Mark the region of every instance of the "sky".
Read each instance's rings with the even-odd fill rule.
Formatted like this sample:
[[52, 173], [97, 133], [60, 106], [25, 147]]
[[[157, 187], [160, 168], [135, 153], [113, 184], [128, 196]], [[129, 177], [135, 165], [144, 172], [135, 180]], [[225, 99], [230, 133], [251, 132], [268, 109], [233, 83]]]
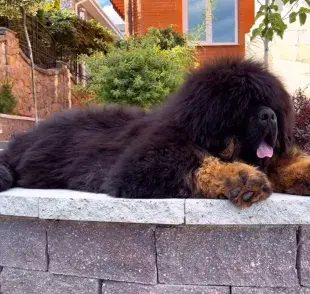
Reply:
[[113, 7], [110, 1], [108, 0], [98, 0], [98, 2], [104, 11], [108, 16], [115, 24], [119, 24], [124, 23], [123, 21], [116, 12]]

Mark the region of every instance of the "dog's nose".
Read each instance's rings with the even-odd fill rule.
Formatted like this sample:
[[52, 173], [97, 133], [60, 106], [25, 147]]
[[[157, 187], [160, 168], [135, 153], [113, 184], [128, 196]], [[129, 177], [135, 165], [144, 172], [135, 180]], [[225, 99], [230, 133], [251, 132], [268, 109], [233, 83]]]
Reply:
[[258, 117], [261, 123], [265, 123], [264, 124], [269, 122], [274, 123], [276, 123], [277, 119], [275, 112], [270, 108], [264, 108], [259, 112]]

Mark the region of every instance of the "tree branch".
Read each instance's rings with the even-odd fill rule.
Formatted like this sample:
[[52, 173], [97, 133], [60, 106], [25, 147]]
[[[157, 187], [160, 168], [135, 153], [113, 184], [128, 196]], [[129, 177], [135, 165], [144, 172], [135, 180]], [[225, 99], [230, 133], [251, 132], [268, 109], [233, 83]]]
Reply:
[[287, 17], [292, 10], [295, 6], [297, 3], [298, 5], [298, 1], [294, 3], [290, 9], [286, 14], [287, 15], [283, 16], [282, 20], [283, 18], [283, 20], [287, 19]]

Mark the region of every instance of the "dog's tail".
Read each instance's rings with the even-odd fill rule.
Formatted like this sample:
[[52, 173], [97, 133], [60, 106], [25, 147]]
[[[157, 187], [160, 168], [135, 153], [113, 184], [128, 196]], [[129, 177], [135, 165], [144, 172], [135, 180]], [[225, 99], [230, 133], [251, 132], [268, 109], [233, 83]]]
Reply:
[[0, 159], [0, 192], [7, 190], [13, 187], [14, 179], [13, 172], [9, 165], [4, 162], [3, 163]]

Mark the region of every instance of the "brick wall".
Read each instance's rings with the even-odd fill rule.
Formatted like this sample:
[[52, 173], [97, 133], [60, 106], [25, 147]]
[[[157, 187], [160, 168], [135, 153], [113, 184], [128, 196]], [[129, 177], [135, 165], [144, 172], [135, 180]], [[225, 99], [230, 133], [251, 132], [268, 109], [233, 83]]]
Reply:
[[[14, 32], [3, 28], [1, 28], [2, 35], [0, 35], [0, 86], [5, 80], [9, 80], [13, 86], [12, 90], [13, 94], [17, 99], [17, 103], [16, 112], [20, 115], [29, 116], [33, 116], [33, 105], [31, 91], [31, 72], [30, 63], [27, 57], [22, 52], [19, 46], [19, 42]], [[52, 69], [46, 70], [36, 67], [35, 73], [36, 77], [37, 93], [38, 113], [40, 118], [44, 118], [52, 113], [68, 108], [69, 102], [71, 98], [71, 84], [70, 73], [67, 67], [63, 64], [61, 64], [59, 69]]]
[[41, 221], [34, 219], [1, 217], [0, 222], [0, 287], [2, 294], [29, 294], [68, 293], [147, 294], [201, 293], [210, 294], [278, 294], [282, 293], [293, 294], [310, 293], [310, 226], [254, 226], [250, 227], [166, 226], [63, 221]]
[[[130, 17], [132, 20], [132, 34], [141, 35], [146, 33], [149, 27], [165, 28], [172, 24], [178, 32], [183, 33], [183, 13], [182, 0], [155, 0], [151, 1], [145, 0], [111, 0], [115, 8], [123, 14], [125, 15], [126, 29], [127, 35], [130, 31]], [[255, 10], [254, 0], [238, 0], [239, 12], [238, 17], [239, 21], [238, 26], [238, 34], [239, 44], [232, 46], [203, 46], [199, 47], [198, 58], [202, 61], [223, 54], [236, 54], [244, 56], [245, 54], [245, 36], [250, 30], [254, 23]], [[132, 16], [128, 15], [131, 10]]]

